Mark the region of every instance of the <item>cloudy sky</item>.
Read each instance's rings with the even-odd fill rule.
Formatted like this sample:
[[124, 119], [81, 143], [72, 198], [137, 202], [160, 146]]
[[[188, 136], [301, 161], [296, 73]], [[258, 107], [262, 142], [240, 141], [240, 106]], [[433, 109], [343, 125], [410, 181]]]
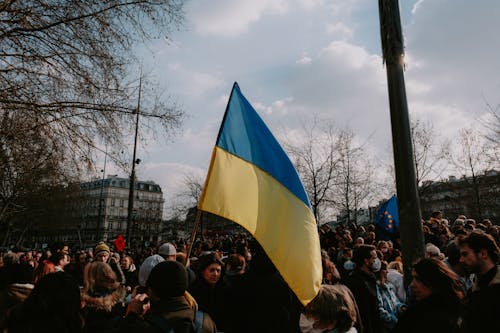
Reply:
[[[173, 142], [159, 141], [139, 146], [138, 155], [143, 161], [137, 169], [139, 179], [151, 179], [162, 186], [167, 202], [181, 190], [183, 175], [187, 172], [205, 176], [212, 150], [232, 85], [236, 80], [242, 91], [278, 138], [284, 133], [300, 127], [300, 123], [312, 116], [333, 120], [339, 127], [350, 126], [361, 139], [369, 139], [369, 146], [381, 156], [392, 157], [386, 74], [381, 55], [378, 9], [376, 0], [189, 0], [185, 6], [186, 20], [180, 31], [173, 33], [170, 43], [157, 39], [141, 51], [146, 71], [151, 72], [168, 93], [173, 95], [189, 116], [181, 132]], [[423, 120], [432, 119], [436, 132], [447, 137], [454, 137], [458, 129], [472, 125], [486, 111], [484, 99], [495, 105], [500, 104], [500, 20], [500, 2], [496, 0], [402, 0], [400, 4], [406, 51], [406, 69], [405, 76], [408, 102], [411, 115]]]

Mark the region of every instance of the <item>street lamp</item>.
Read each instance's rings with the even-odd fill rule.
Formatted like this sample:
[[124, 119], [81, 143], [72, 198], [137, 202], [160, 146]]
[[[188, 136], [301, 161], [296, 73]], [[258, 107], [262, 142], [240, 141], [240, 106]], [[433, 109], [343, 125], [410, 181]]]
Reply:
[[[97, 238], [99, 241], [102, 237], [101, 236], [101, 227], [102, 207], [103, 195], [105, 176], [106, 171], [107, 153], [107, 146], [106, 144], [105, 154], [104, 165], [102, 170], [100, 171], [103, 173], [101, 181], [101, 186], [99, 200], [98, 214], [97, 225]], [[104, 214], [104, 220], [102, 224], [102, 229], [104, 229], [105, 215], [107, 214]]]

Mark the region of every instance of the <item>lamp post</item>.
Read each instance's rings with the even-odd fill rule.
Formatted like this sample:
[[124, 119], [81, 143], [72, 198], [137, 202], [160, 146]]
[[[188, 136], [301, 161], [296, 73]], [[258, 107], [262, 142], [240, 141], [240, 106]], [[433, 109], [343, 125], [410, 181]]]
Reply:
[[[107, 157], [107, 146], [106, 144], [105, 154], [104, 165], [102, 170], [100, 171], [103, 173], [101, 181], [101, 186], [99, 200], [98, 214], [97, 225], [97, 240], [101, 240], [103, 232], [101, 234], [101, 230], [105, 230], [104, 229], [104, 224], [106, 223], [102, 223], [102, 229], [101, 228], [102, 207], [104, 185], [106, 169]], [[105, 222], [105, 215], [107, 214], [104, 214], [104, 221], [102, 222]]]
[[137, 109], [135, 110], [136, 118], [135, 129], [134, 144], [132, 164], [132, 167], [129, 184], [129, 192], [128, 209], [127, 220], [126, 237], [126, 241], [131, 247], [132, 243], [132, 219], [134, 203], [134, 198], [135, 182], [136, 178], [135, 173], [135, 165], [140, 163], [140, 159], [136, 158], [136, 150], [137, 146], [138, 130], [140, 110], [141, 89], [142, 85], [142, 74], [141, 76], [139, 86], [139, 92]]

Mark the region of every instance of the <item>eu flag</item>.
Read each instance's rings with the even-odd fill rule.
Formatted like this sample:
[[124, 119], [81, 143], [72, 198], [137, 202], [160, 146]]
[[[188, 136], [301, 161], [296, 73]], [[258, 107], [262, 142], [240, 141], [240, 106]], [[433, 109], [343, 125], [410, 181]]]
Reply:
[[393, 195], [390, 199], [380, 206], [377, 212], [374, 223], [378, 230], [380, 230], [387, 234], [393, 234], [397, 232], [399, 227], [398, 204], [396, 195]]
[[305, 190], [293, 165], [278, 142], [235, 83], [232, 90], [216, 143], [212, 153], [212, 158], [198, 208], [225, 218], [239, 224], [255, 237], [291, 289], [305, 306], [318, 294], [321, 283], [322, 275], [321, 254], [316, 222]]

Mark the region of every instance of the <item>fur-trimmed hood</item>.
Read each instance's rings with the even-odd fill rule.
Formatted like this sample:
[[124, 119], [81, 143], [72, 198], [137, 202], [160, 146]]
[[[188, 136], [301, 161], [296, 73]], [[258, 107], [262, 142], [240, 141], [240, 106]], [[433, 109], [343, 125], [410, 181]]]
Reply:
[[9, 285], [7, 289], [7, 294], [11, 297], [17, 299], [22, 302], [27, 298], [35, 286], [32, 284], [26, 283], [28, 284], [21, 284], [15, 283], [10, 285]]
[[84, 292], [82, 294], [82, 299], [85, 303], [85, 307], [89, 308], [93, 308], [99, 310], [103, 310], [107, 312], [111, 312], [114, 306], [119, 303], [124, 303], [126, 294], [126, 291], [124, 287], [120, 286], [119, 288], [114, 291], [110, 293], [105, 295], [97, 294], [91, 294]]

